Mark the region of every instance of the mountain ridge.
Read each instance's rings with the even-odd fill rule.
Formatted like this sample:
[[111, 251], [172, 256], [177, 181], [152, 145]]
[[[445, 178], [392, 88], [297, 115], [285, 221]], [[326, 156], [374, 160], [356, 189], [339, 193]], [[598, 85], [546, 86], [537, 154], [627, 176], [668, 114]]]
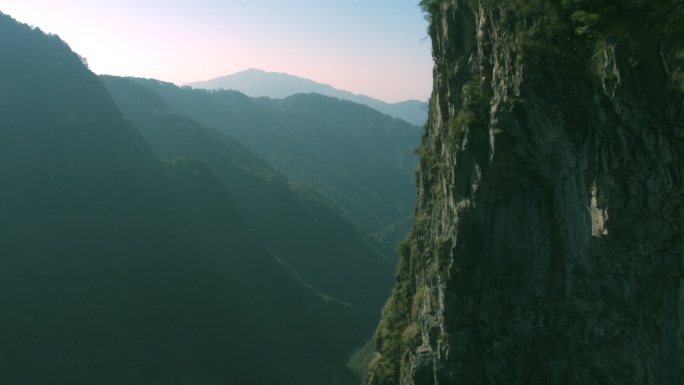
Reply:
[[[101, 81], [59, 37], [42, 33], [0, 12], [0, 47], [4, 48], [0, 69], [0, 304], [0, 380], [5, 385], [54, 383], [77, 384], [122, 384], [255, 383], [292, 384], [351, 383], [342, 362], [356, 343], [343, 336], [358, 325], [347, 306], [328, 300], [296, 277], [258, 242], [219, 176], [204, 161], [185, 158], [162, 161], [135, 125], [123, 115]], [[140, 107], [156, 109], [160, 102], [153, 100]]]
[[[286, 177], [274, 169], [257, 155], [244, 147], [238, 142], [215, 129], [200, 124], [186, 116], [177, 114], [150, 86], [158, 83], [127, 78], [100, 76], [126, 117], [132, 120], [151, 145], [158, 156], [163, 159], [190, 158], [207, 161], [226, 187], [246, 220], [264, 247], [299, 277], [322, 293], [354, 306], [357, 312], [365, 317], [368, 335], [391, 284], [392, 268], [390, 250], [375, 253], [375, 247], [361, 229], [348, 220], [338, 208], [305, 186], [291, 187]], [[358, 278], [356, 285], [348, 285], [336, 279], [343, 270]], [[351, 246], [353, 251], [345, 252]]]
[[366, 105], [381, 112], [404, 120], [414, 125], [421, 126], [427, 121], [427, 103], [413, 99], [392, 103], [387, 102], [361, 94], [356, 94], [349, 91], [337, 89], [330, 85], [289, 74], [280, 72], [269, 72], [259, 69], [251, 69], [207, 80], [188, 83], [184, 86], [205, 89], [232, 89], [241, 92], [250, 97], [266, 97], [280, 99], [300, 93], [315, 93], [347, 100]]
[[153, 90], [176, 111], [238, 140], [242, 145], [258, 154], [295, 184], [303, 181], [329, 198], [351, 218], [368, 232], [375, 233], [398, 221], [404, 221], [411, 213], [415, 192], [412, 186], [417, 156], [413, 151], [420, 141], [420, 129], [400, 119], [394, 118], [362, 104], [318, 94], [297, 94], [283, 99], [251, 98], [236, 90], [209, 90], [184, 87], [153, 79], [132, 78], [137, 82]]

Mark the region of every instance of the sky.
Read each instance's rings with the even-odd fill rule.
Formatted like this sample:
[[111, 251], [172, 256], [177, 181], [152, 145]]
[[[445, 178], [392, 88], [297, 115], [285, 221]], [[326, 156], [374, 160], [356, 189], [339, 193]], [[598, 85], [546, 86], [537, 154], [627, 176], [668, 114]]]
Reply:
[[427, 24], [417, 4], [418, 0], [51, 0], [0, 0], [0, 11], [24, 23], [38, 27], [45, 32], [59, 35], [76, 52], [87, 59], [92, 71], [99, 74], [153, 78], [178, 84], [207, 80], [253, 68], [290, 74], [389, 102], [396, 102], [409, 99], [428, 100], [432, 87], [432, 68], [431, 45], [427, 32]]

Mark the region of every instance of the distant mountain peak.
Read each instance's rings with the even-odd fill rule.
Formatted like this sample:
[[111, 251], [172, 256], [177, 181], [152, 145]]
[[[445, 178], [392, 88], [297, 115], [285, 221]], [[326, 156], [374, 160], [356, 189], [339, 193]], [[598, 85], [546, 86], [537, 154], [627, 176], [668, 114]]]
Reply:
[[193, 88], [212, 89], [233, 89], [252, 97], [266, 97], [280, 99], [299, 93], [315, 93], [347, 100], [366, 105], [388, 115], [402, 119], [414, 125], [422, 126], [427, 119], [427, 103], [416, 100], [409, 100], [397, 103], [389, 103], [363, 95], [358, 95], [348, 91], [336, 89], [330, 85], [316, 82], [312, 80], [281, 72], [269, 72], [259, 69], [252, 68], [229, 75], [223, 76], [208, 80], [185, 84]]

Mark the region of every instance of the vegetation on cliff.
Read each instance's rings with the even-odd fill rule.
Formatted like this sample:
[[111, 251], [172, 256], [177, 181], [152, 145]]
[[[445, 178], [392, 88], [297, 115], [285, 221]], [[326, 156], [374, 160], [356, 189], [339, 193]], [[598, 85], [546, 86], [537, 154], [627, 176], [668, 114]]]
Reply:
[[[419, 4], [428, 16], [433, 47], [435, 84], [423, 143], [419, 149], [418, 196], [412, 235], [403, 245], [396, 286], [386, 305], [376, 339], [377, 354], [370, 367], [368, 384], [429, 384], [461, 380], [468, 383], [568, 383], [579, 379], [601, 383], [674, 383], [682, 357], [674, 342], [650, 350], [633, 345], [661, 344], [658, 339], [676, 340], [676, 306], [682, 255], [681, 210], [676, 208], [682, 198], [682, 75], [684, 67], [683, 1], [571, 1], [423, 0]], [[603, 310], [597, 321], [590, 307], [605, 303], [621, 303]], [[648, 287], [659, 290], [662, 300], [647, 300]], [[667, 331], [653, 332], [654, 324], [669, 324]], [[649, 364], [658, 374], [643, 374]], [[638, 206], [639, 199], [651, 202], [649, 207]], [[591, 363], [597, 359], [607, 362], [603, 367]], [[651, 180], [660, 172], [664, 179]], [[619, 353], [608, 353], [607, 345]], [[644, 322], [650, 327], [633, 327]]]

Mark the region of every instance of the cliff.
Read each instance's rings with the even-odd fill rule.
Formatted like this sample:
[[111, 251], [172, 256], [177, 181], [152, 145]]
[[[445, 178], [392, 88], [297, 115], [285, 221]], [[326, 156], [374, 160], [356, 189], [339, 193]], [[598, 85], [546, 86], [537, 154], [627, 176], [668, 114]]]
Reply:
[[378, 352], [372, 362], [367, 384], [679, 384], [684, 376], [684, 187], [684, 116], [682, 72], [683, 64], [682, 1], [625, 1], [616, 6], [604, 1], [484, 1], [451, 0], [420, 2], [429, 15], [434, 60], [434, 86], [417, 175], [418, 191], [413, 234], [398, 247], [401, 254], [396, 286], [385, 308], [376, 341]]

